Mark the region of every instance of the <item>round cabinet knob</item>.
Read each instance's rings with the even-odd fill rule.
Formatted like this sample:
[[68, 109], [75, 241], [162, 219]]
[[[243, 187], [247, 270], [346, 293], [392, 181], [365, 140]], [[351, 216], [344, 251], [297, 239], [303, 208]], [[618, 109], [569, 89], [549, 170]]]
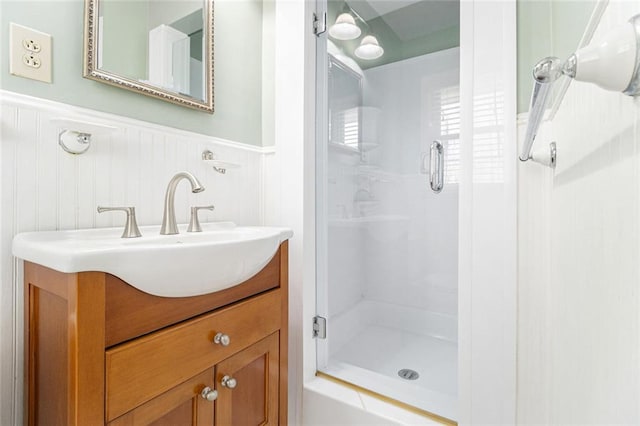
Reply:
[[237, 385], [237, 380], [227, 375], [226, 375], [222, 378], [221, 383], [221, 385], [228, 388], [229, 389], [234, 389]]
[[218, 392], [215, 390], [213, 390], [209, 387], [205, 387], [201, 392], [201, 394], [202, 398], [207, 400], [210, 401], [214, 401], [216, 400], [218, 396]]
[[213, 340], [215, 344], [219, 344], [223, 346], [228, 346], [230, 343], [230, 337], [227, 335], [222, 333], [218, 333], [214, 336], [214, 340]]

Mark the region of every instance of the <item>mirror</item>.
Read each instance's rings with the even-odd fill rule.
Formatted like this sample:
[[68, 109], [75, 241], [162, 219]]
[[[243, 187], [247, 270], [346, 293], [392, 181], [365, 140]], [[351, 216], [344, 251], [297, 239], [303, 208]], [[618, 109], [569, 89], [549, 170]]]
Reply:
[[85, 48], [84, 77], [113, 85], [181, 105], [213, 113], [213, 0], [85, 0]]

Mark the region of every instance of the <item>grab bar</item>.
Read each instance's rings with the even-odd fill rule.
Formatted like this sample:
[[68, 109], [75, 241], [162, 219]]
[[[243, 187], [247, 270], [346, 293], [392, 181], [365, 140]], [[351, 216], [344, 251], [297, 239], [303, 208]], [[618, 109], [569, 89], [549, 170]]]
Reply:
[[545, 109], [549, 99], [553, 83], [559, 79], [562, 74], [562, 68], [563, 64], [559, 58], [555, 57], [547, 57], [536, 64], [533, 71], [534, 83], [531, 100], [528, 123], [524, 141], [519, 159], [524, 162], [532, 158], [532, 153], [533, 145], [545, 112]]
[[430, 186], [433, 192], [438, 193], [442, 191], [444, 184], [444, 160], [443, 162], [444, 151], [442, 143], [436, 140], [431, 144], [430, 153]]

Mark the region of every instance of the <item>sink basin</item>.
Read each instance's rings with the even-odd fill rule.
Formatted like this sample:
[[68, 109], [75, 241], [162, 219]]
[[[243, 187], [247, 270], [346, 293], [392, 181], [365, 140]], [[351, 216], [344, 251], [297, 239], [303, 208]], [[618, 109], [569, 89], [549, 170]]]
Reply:
[[17, 235], [13, 241], [13, 254], [17, 257], [65, 273], [92, 271], [106, 272], [149, 294], [166, 297], [181, 297], [201, 295], [225, 289], [241, 283], [259, 272], [274, 256], [280, 244], [293, 235], [291, 229], [271, 227], [249, 227], [237, 226], [230, 222], [202, 224], [203, 233], [186, 233], [186, 227], [180, 227], [180, 235], [159, 235], [160, 226], [141, 227], [142, 238], [121, 239], [122, 228], [104, 228], [68, 231], [31, 232]]

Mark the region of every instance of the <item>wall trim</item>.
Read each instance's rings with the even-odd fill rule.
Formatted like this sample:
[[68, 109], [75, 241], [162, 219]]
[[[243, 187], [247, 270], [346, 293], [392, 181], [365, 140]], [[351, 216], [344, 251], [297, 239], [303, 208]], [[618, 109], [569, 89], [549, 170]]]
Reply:
[[162, 132], [173, 136], [193, 139], [246, 151], [264, 154], [271, 154], [276, 152], [275, 146], [255, 146], [239, 142], [211, 136], [167, 126], [161, 125], [140, 120], [72, 105], [37, 97], [30, 96], [15, 92], [0, 89], [0, 104], [32, 109], [45, 112], [53, 112], [57, 114], [68, 115], [63, 118], [88, 118], [93, 121], [126, 126], [132, 126]]

